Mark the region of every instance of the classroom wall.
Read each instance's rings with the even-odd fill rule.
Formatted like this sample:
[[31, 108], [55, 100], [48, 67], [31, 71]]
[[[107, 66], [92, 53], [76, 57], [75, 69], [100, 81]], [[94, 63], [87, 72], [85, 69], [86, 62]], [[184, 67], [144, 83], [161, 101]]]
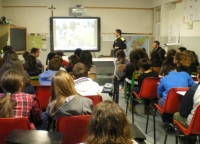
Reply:
[[[184, 15], [183, 6], [183, 2], [181, 2], [176, 4], [175, 9], [171, 10], [170, 11], [169, 4], [167, 3], [159, 3], [161, 4], [156, 6], [161, 7], [161, 23], [160, 21], [161, 27], [161, 31], [159, 39], [161, 41], [161, 45], [168, 42], [168, 31], [170, 24], [172, 27], [172, 42], [176, 42], [177, 33], [178, 27], [179, 24], [180, 26], [180, 39], [179, 43], [183, 45], [182, 46], [186, 47], [187, 49], [195, 51], [198, 54], [200, 54], [200, 51], [198, 42], [200, 39], [200, 22], [193, 22], [193, 29], [187, 29], [187, 23], [184, 23], [183, 20], [183, 13]], [[155, 39], [156, 31], [156, 23], [154, 19], [154, 27], [153, 34], [154, 32], [154, 37]], [[154, 17], [156, 11], [154, 9]]]
[[[69, 12], [68, 8], [74, 6], [79, 3], [86, 7], [112, 7], [119, 8], [117, 7], [132, 8], [151, 8], [151, 2], [146, 2], [146, 0], [126, 0], [126, 2], [119, 0], [86, 0], [82, 1], [74, 0], [58, 0], [60, 1], [54, 0], [34, 0], [29, 1], [25, 0], [9, 0], [1, 0], [3, 8], [2, 9], [2, 15], [4, 15], [14, 23], [14, 25], [27, 27], [28, 33], [49, 33], [49, 19], [51, 15], [51, 11], [47, 8], [14, 8], [16, 7], [10, 8], [4, 8], [4, 6], [46, 6], [50, 7], [52, 5], [57, 8], [54, 11], [54, 16], [68, 16]], [[82, 16], [97, 16], [101, 17], [101, 33], [114, 33], [115, 29], [120, 28], [123, 32], [130, 33], [128, 32], [135, 33], [153, 33], [153, 10], [147, 10], [143, 9], [137, 10], [133, 9], [129, 10], [125, 9], [113, 9], [91, 8], [87, 8], [87, 12]], [[96, 56], [101, 55], [108, 55], [112, 46], [113, 42], [101, 42], [101, 52], [95, 52]], [[49, 35], [47, 38], [47, 47], [48, 47], [47, 51], [41, 51], [41, 57], [43, 62], [44, 62], [49, 51], [50, 43]], [[72, 53], [66, 53], [66, 55], [70, 55]]]

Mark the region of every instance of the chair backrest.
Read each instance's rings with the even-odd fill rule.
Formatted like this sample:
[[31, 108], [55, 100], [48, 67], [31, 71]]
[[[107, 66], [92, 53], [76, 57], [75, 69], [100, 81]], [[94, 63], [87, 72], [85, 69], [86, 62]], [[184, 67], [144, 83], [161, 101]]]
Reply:
[[62, 144], [74, 144], [83, 142], [87, 133], [87, 129], [89, 120], [90, 119], [90, 115], [83, 115], [79, 116], [67, 116], [59, 117], [57, 121], [56, 131], [60, 132], [64, 133], [64, 136]]
[[27, 118], [23, 117], [21, 118], [0, 118], [0, 144], [6, 144], [5, 140], [8, 136], [14, 129], [18, 129], [29, 130], [31, 129], [30, 124]]
[[157, 90], [158, 84], [160, 80], [160, 78], [158, 77], [147, 77], [149, 78], [145, 78], [142, 83], [141, 89], [140, 90], [140, 94], [139, 94], [141, 98], [150, 99], [156, 99], [157, 97]]
[[126, 65], [127, 64], [122, 64], [118, 65], [118, 72], [122, 72]]
[[183, 96], [177, 93], [177, 91], [186, 91], [190, 88], [187, 87], [185, 88], [171, 88], [168, 92], [163, 108], [163, 110], [165, 113], [174, 114], [174, 113], [179, 111], [180, 107], [181, 99], [182, 101]]
[[41, 107], [43, 111], [46, 110], [46, 109], [48, 105], [51, 93], [50, 88], [50, 86], [37, 86], [36, 89], [36, 95], [40, 103]]
[[134, 71], [136, 72], [133, 72], [132, 78], [131, 89], [132, 91], [132, 89], [136, 83], [135, 84], [135, 80], [137, 80], [140, 74], [139, 71]]
[[161, 68], [162, 67], [152, 67], [152, 70], [156, 71], [159, 75]]
[[99, 103], [103, 101], [102, 98], [102, 96], [98, 95], [92, 95], [88, 96], [84, 96], [92, 100], [93, 102], [94, 107]]
[[96, 73], [90, 73], [90, 71], [88, 77], [92, 79], [94, 82], [96, 79]]
[[198, 107], [196, 109], [191, 122], [189, 128], [190, 133], [194, 134], [198, 134], [199, 136], [200, 132], [200, 121], [199, 123], [200, 117], [200, 105], [198, 105]]

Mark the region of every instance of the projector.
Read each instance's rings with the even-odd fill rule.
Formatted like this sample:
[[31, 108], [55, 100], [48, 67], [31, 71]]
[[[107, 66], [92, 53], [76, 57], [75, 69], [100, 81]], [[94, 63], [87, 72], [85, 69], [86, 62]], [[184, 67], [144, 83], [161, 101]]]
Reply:
[[85, 13], [86, 11], [86, 9], [84, 8], [76, 8], [78, 7], [72, 9], [72, 13]]

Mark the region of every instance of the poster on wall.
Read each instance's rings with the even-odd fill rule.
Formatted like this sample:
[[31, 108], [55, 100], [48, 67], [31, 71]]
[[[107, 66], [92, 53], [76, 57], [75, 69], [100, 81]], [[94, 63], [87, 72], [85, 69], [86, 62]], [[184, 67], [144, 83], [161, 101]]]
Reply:
[[127, 42], [126, 45], [127, 43], [127, 48], [124, 50], [127, 57], [128, 55], [129, 57], [130, 52], [135, 49], [138, 48], [144, 48], [148, 54], [149, 44], [149, 38], [148, 36], [144, 36], [130, 35], [124, 35], [123, 37], [125, 38]]
[[183, 0], [183, 13], [184, 11], [183, 18], [183, 22], [187, 23], [193, 21], [193, 22], [200, 21], [200, 6], [199, 8], [200, 4], [200, 0]]

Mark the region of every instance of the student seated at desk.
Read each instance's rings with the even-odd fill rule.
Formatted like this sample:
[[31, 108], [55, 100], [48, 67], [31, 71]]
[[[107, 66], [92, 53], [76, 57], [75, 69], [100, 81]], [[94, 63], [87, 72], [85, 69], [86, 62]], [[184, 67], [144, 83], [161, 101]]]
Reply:
[[178, 72], [187, 72], [190, 76], [191, 74], [191, 70], [190, 72], [189, 65], [190, 67], [192, 60], [191, 62], [191, 58], [187, 57], [186, 56], [185, 54], [181, 53], [176, 53], [174, 57], [174, 62], [176, 65], [175, 71], [176, 70]]
[[129, 64], [126, 65], [125, 70], [125, 80], [127, 83], [127, 84], [131, 85], [132, 81], [133, 72], [139, 70], [138, 65], [137, 67], [138, 61], [142, 58], [148, 58], [148, 57], [144, 50], [140, 49], [136, 49], [132, 50], [129, 56], [130, 60]]
[[91, 117], [89, 121], [87, 135], [85, 143], [88, 144], [137, 144], [137, 142], [133, 140], [131, 133], [130, 125], [128, 121], [125, 113], [123, 109], [117, 104], [111, 101], [107, 100], [106, 100], [95, 107]]
[[[22, 92], [30, 94], [35, 94], [35, 90], [31, 83], [31, 82], [27, 73], [23, 68], [22, 63], [19, 59], [13, 58], [11, 58], [7, 60], [4, 64], [0, 70], [0, 79], [1, 79], [4, 73], [10, 69], [14, 69], [18, 71], [22, 76], [23, 74], [23, 78], [24, 86], [22, 90]], [[0, 91], [2, 94], [3, 90], [0, 86]]]
[[32, 55], [27, 55], [25, 58], [25, 64], [22, 66], [24, 66], [24, 70], [26, 70], [30, 77], [31, 76], [37, 76], [41, 74], [42, 72], [42, 65], [40, 65], [40, 68], [37, 64], [36, 58]]
[[[147, 58], [143, 58], [139, 60], [138, 65], [140, 73], [140, 75], [138, 77], [138, 87], [134, 87], [132, 90], [137, 93], [139, 94], [142, 84], [143, 80], [148, 77], [158, 77], [158, 73], [155, 71], [151, 69], [151, 61]], [[144, 114], [147, 115], [147, 114], [151, 100], [145, 99], [144, 102]], [[135, 95], [132, 96], [135, 98]]]
[[[97, 95], [101, 95], [101, 89], [98, 83], [94, 82], [91, 78], [88, 78], [88, 71], [87, 67], [83, 64], [82, 63], [78, 63], [74, 66], [73, 71], [73, 72], [75, 87], [76, 91], [83, 96]], [[103, 100], [112, 100], [110, 96], [107, 94], [108, 95], [103, 94], [102, 96]]]
[[92, 55], [90, 51], [86, 50], [87, 51], [82, 51], [80, 55], [79, 62], [83, 63], [85, 66], [86, 64], [86, 66], [88, 69], [90, 73], [92, 73], [96, 74], [96, 68], [93, 63], [92, 59]]
[[[194, 81], [188, 73], [184, 72], [178, 72], [174, 71], [174, 70], [173, 66], [169, 65], [165, 65], [163, 68], [163, 71], [165, 75], [160, 81], [160, 84], [158, 86], [158, 96], [160, 99], [159, 98], [158, 104], [162, 107], [164, 105], [168, 91], [172, 88], [179, 87], [190, 87], [196, 85]], [[163, 122], [167, 122], [171, 123], [173, 122], [172, 117], [172, 115], [168, 114], [161, 116], [163, 120]]]
[[73, 68], [75, 64], [77, 64], [79, 60], [78, 59], [77, 55], [74, 54], [72, 55], [69, 57], [68, 56], [69, 63], [68, 61], [68, 65], [66, 69], [66, 70], [68, 73], [72, 73]]
[[[183, 97], [182, 102], [181, 100], [180, 108], [179, 112], [175, 113], [174, 115], [174, 119], [181, 123], [185, 128], [189, 127], [190, 123], [192, 119], [196, 109], [200, 103], [200, 83], [199, 84], [194, 86], [190, 87]], [[188, 143], [193, 144], [195, 144], [196, 140], [196, 136], [192, 137], [188, 137], [189, 139]], [[199, 82], [200, 82], [200, 69], [198, 69], [198, 73], [197, 78]], [[186, 141], [186, 137], [184, 138], [178, 139], [181, 141]]]
[[116, 53], [116, 60], [114, 62], [115, 70], [114, 71], [114, 75], [118, 80], [120, 77], [121, 81], [120, 79], [121, 83], [121, 89], [125, 88], [124, 87], [124, 78], [122, 77], [126, 74], [122, 71], [120, 73], [118, 70], [118, 66], [122, 64], [126, 64], [128, 61], [128, 59], [126, 59], [126, 56], [124, 51], [122, 50], [118, 50]]
[[162, 76], [164, 76], [163, 71], [163, 67], [166, 65], [172, 65], [175, 69], [176, 65], [174, 62], [174, 57], [176, 53], [176, 51], [177, 50], [171, 49], [167, 51], [167, 54], [163, 63], [161, 67], [160, 74]]
[[[65, 68], [67, 67], [68, 63], [66, 60], [62, 59], [62, 63], [61, 61], [62, 65], [62, 67]], [[62, 58], [64, 55], [63, 51], [59, 50], [57, 52], [56, 50], [56, 55], [60, 56]]]
[[93, 101], [88, 98], [82, 96], [76, 91], [72, 77], [67, 73], [63, 71], [59, 71], [53, 75], [51, 86], [51, 97], [50, 102], [48, 105], [47, 112], [46, 110], [47, 115], [55, 119], [56, 119], [60, 116], [66, 116], [85, 115], [89, 115], [92, 113], [93, 109]]
[[[26, 64], [26, 57], [32, 54], [28, 51], [25, 51], [23, 54], [24, 61], [22, 62], [23, 66], [24, 68]], [[36, 61], [37, 65], [36, 63], [37, 67], [38, 67], [42, 69], [43, 67], [41, 63], [41, 62], [36, 59]]]
[[15, 51], [11, 50], [9, 50], [5, 52], [3, 56], [3, 64], [9, 59], [13, 58], [18, 59], [18, 56]]
[[11, 69], [6, 72], [5, 72], [1, 78], [1, 85], [5, 92], [5, 93], [0, 95], [0, 117], [3, 118], [7, 118], [11, 117], [15, 118], [22, 117], [27, 117], [32, 124], [31, 123], [31, 128], [35, 130], [35, 126], [40, 125], [44, 122], [43, 121], [41, 115], [41, 111], [37, 98], [36, 99], [35, 95], [31, 95], [26, 93], [21, 92], [23, 88], [24, 84], [23, 76], [17, 71], [13, 69]]
[[48, 70], [39, 75], [39, 77], [38, 77], [40, 85], [51, 85], [52, 76], [59, 70], [60, 70], [61, 65], [62, 65], [60, 60], [56, 58], [52, 58], [54, 59], [51, 59], [48, 66]]

